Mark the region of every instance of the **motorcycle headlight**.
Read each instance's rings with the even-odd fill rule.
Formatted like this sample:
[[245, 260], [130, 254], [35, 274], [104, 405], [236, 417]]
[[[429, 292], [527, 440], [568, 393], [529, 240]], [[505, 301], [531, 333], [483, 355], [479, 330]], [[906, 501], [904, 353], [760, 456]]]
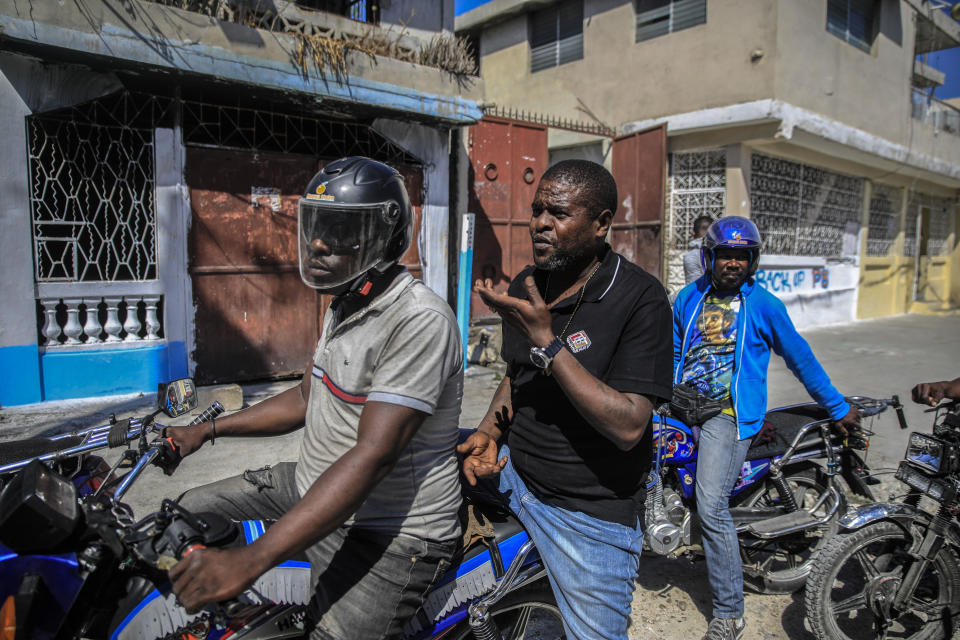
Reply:
[[949, 470], [941, 468], [949, 457], [948, 443], [934, 436], [917, 432], [910, 433], [904, 460], [912, 465], [933, 474], [938, 475]]
[[7, 485], [0, 496], [0, 541], [16, 553], [21, 555], [55, 550], [77, 530], [81, 517], [77, 496], [78, 492], [73, 483], [60, 476], [35, 459], [20, 471]]
[[936, 478], [928, 476], [925, 472], [913, 466], [912, 462], [902, 461], [899, 465], [896, 473], [895, 478], [903, 482], [912, 488], [938, 501], [942, 500], [949, 490], [950, 487], [944, 482]]

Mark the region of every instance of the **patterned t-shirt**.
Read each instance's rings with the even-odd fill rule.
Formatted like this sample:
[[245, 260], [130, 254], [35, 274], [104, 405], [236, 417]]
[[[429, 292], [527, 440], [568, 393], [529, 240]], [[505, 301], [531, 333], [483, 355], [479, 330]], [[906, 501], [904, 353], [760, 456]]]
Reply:
[[737, 336], [737, 316], [740, 310], [740, 300], [738, 295], [718, 296], [713, 294], [707, 296], [695, 325], [691, 330], [689, 346], [684, 359], [682, 381], [696, 388], [705, 395], [716, 400], [723, 400], [729, 398], [735, 357]]

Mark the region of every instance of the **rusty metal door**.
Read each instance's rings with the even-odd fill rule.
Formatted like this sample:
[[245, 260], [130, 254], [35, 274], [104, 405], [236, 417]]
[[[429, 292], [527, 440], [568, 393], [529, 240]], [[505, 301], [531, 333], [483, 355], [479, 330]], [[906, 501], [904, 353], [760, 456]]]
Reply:
[[[548, 167], [547, 130], [546, 126], [497, 118], [486, 118], [470, 128], [468, 142], [470, 160], [468, 180], [469, 190], [468, 207], [476, 216], [474, 243], [473, 279], [490, 278], [498, 291], [505, 291], [511, 279], [532, 261], [532, 249], [529, 234], [530, 207], [540, 178]], [[488, 316], [492, 313], [474, 292], [471, 301], [471, 317]]]
[[666, 124], [650, 129], [613, 139], [612, 172], [617, 184], [620, 201], [610, 235], [610, 242], [614, 250], [662, 280], [661, 248], [664, 208], [664, 195], [666, 160]]
[[[326, 161], [306, 155], [262, 153], [235, 150], [187, 147], [186, 177], [190, 190], [192, 224], [189, 235], [189, 262], [196, 313], [195, 379], [202, 384], [297, 376], [310, 361], [321, 329], [323, 313], [331, 299], [306, 286], [299, 276], [297, 237], [297, 203], [305, 185]], [[419, 233], [423, 177], [420, 168], [398, 167], [405, 179], [415, 210], [415, 239]], [[419, 255], [415, 241], [401, 262], [408, 266], [416, 278], [420, 276]]]

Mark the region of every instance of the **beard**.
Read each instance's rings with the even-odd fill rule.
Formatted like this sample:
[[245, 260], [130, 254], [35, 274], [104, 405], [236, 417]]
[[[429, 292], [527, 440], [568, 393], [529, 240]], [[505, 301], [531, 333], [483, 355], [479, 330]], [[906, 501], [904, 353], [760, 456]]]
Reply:
[[589, 248], [582, 248], [576, 251], [571, 251], [563, 249], [555, 248], [554, 253], [541, 265], [536, 265], [540, 268], [546, 271], [564, 271], [576, 265], [584, 260], [590, 253]]

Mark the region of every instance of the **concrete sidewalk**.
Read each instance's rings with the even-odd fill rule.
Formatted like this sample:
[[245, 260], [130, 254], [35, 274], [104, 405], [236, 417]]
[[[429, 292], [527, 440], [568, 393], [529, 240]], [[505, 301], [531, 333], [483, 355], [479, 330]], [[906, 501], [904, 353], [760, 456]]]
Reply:
[[[905, 402], [910, 429], [930, 430], [931, 416], [923, 413], [923, 408], [908, 402], [910, 388], [918, 381], [951, 379], [960, 375], [960, 317], [904, 315], [809, 330], [803, 333], [836, 386], [845, 394], [887, 398], [898, 393]], [[184, 462], [173, 477], [165, 477], [156, 469], [148, 470], [127, 497], [137, 514], [155, 506], [162, 496], [175, 496], [187, 488], [258, 466], [297, 458], [299, 432], [275, 438], [222, 439], [215, 447], [206, 446]], [[34, 435], [60, 433], [106, 422], [112, 412], [120, 418], [150, 412], [154, 397], [146, 395], [52, 402], [0, 409], [0, 441]], [[467, 369], [460, 426], [473, 427], [479, 423], [502, 376], [502, 368], [473, 366]], [[892, 411], [875, 419], [872, 426], [878, 435], [873, 438], [867, 462], [874, 467], [895, 467], [902, 455], [907, 435], [899, 430]], [[778, 356], [773, 357], [769, 371], [769, 407], [808, 401], [809, 397]], [[243, 405], [249, 406], [292, 386], [298, 381], [284, 381], [243, 386]], [[186, 424], [192, 417], [183, 417], [168, 424]]]
[[[932, 416], [908, 401], [909, 390], [916, 382], [956, 378], [960, 373], [960, 317], [906, 315], [810, 330], [803, 333], [836, 386], [845, 394], [888, 398], [898, 393], [904, 401], [911, 430], [929, 431]], [[630, 639], [671, 640], [681, 637], [700, 637], [706, 628], [711, 607], [704, 564], [647, 555], [643, 558], [634, 597]], [[222, 439], [214, 446], [207, 446], [185, 460], [174, 475], [166, 478], [157, 468], [149, 468], [125, 499], [139, 517], [156, 508], [163, 497], [174, 497], [190, 487], [283, 460], [294, 460], [298, 454], [299, 433], [273, 438]], [[0, 441], [35, 434], [61, 432], [104, 422], [112, 411], [119, 417], [144, 414], [151, 410], [152, 397], [125, 396], [87, 401], [56, 402], [0, 410]], [[801, 593], [779, 596], [746, 595], [748, 625], [743, 640], [777, 639], [810, 640], [812, 636], [804, 625]], [[502, 370], [473, 366], [467, 370], [461, 426], [473, 427], [480, 421], [501, 378]], [[866, 459], [875, 470], [895, 468], [904, 451], [907, 433], [900, 430], [892, 411], [875, 418], [871, 427], [877, 432]], [[809, 397], [779, 358], [772, 357], [768, 387], [770, 407], [807, 401]], [[250, 405], [292, 386], [296, 381], [244, 386], [244, 405]], [[885, 500], [896, 482], [887, 474], [877, 496]], [[171, 423], [187, 423], [187, 417]]]

